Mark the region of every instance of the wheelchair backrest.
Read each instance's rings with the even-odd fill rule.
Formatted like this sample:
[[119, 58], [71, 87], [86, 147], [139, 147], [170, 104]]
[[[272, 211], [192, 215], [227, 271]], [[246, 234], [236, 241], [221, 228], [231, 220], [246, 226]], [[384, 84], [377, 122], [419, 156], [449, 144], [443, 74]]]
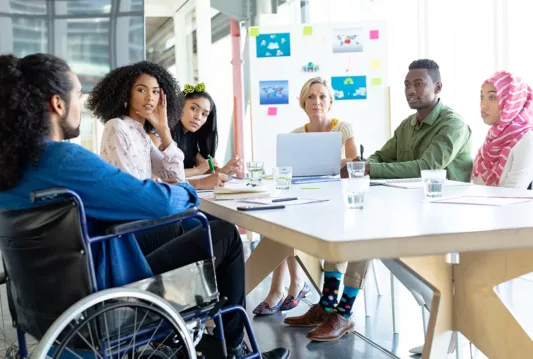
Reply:
[[15, 326], [30, 334], [39, 340], [57, 317], [73, 304], [91, 293], [91, 282], [86, 248], [80, 223], [80, 211], [78, 203], [71, 197], [40, 205], [24, 210], [0, 210], [0, 245], [7, 277], [6, 285], [8, 292], [10, 310]]

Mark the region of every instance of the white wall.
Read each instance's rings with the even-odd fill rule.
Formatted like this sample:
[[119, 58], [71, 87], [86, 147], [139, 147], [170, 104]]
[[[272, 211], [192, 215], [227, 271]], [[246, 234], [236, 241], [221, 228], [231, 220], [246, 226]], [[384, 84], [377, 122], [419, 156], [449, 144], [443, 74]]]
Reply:
[[411, 112], [406, 103], [403, 91], [403, 81], [410, 61], [419, 58], [431, 58], [440, 64], [443, 84], [442, 100], [460, 113], [473, 131], [474, 144], [476, 148], [483, 142], [487, 129], [479, 117], [479, 91], [482, 82], [497, 70], [506, 69], [533, 83], [533, 56], [529, 50], [531, 42], [529, 24], [533, 13], [533, 2], [518, 0], [466, 0], [310, 0], [311, 23], [356, 21], [365, 20], [387, 20], [389, 25], [389, 73], [391, 92], [391, 104], [392, 124], [394, 129]]
[[229, 35], [212, 44], [211, 52], [216, 59], [217, 65], [215, 71], [211, 71], [210, 76], [210, 81], [206, 84], [207, 90], [211, 95], [216, 103], [217, 109], [217, 119], [219, 142], [216, 157], [219, 161], [228, 161], [233, 153], [233, 143], [232, 139], [233, 133], [233, 87], [232, 72], [233, 70], [231, 62], [232, 53], [231, 44], [231, 36]]
[[[528, 26], [533, 13], [533, 2], [524, 0], [361, 0], [310, 0], [310, 23], [341, 23], [371, 20], [387, 20], [389, 33], [389, 81], [391, 97], [391, 123], [393, 129], [412, 112], [407, 106], [403, 89], [403, 81], [411, 61], [420, 58], [430, 58], [438, 62], [441, 67], [443, 85], [442, 100], [461, 114], [472, 130], [476, 149], [482, 142], [487, 130], [479, 116], [479, 91], [482, 81], [490, 76], [495, 70], [506, 69], [533, 83], [533, 55], [529, 55], [530, 33]], [[230, 39], [223, 39], [212, 46], [217, 68], [208, 86], [216, 91], [215, 98], [220, 109], [219, 118], [222, 129], [219, 150], [225, 150], [224, 137], [231, 134], [232, 108], [231, 88]], [[267, 15], [260, 17], [266, 21], [262, 25], [275, 26], [295, 24], [299, 18], [299, 2], [295, 0], [279, 7], [277, 15]]]

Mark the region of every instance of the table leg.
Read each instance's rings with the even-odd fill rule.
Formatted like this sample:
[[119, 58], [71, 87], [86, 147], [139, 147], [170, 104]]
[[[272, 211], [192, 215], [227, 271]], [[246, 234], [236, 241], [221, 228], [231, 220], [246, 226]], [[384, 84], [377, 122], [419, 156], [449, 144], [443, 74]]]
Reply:
[[248, 259], [245, 264], [246, 274], [245, 290], [247, 295], [269, 275], [273, 270], [277, 268], [282, 261], [289, 256], [292, 256], [296, 253], [294, 249], [283, 245], [268, 238], [263, 237]]
[[459, 263], [453, 267], [455, 291], [454, 306], [455, 315], [454, 319], [456, 329], [462, 333], [480, 350], [488, 357], [492, 359], [517, 358], [533, 358], [533, 342], [495, 292], [494, 287], [498, 285], [533, 271], [533, 249], [518, 249], [516, 250], [503, 250], [484, 252], [461, 253]]
[[401, 258], [400, 261], [414, 272], [418, 277], [432, 287], [433, 291], [433, 297], [430, 310], [430, 315], [427, 327], [422, 357], [424, 359], [434, 359], [447, 358], [449, 347], [453, 332], [453, 318], [452, 275], [451, 264], [447, 263], [445, 254], [438, 256], [433, 256], [406, 258]]
[[321, 280], [322, 268], [320, 260], [305, 253], [283, 245], [278, 242], [268, 239], [270, 238], [263, 237], [246, 262], [246, 296], [269, 275], [273, 270], [277, 268], [284, 259], [290, 256], [295, 256], [303, 271], [308, 277], [315, 289], [320, 293], [319, 285]]
[[296, 259], [312, 284], [319, 294], [321, 290], [320, 286], [323, 270], [320, 260], [303, 252], [295, 250], [295, 255]]

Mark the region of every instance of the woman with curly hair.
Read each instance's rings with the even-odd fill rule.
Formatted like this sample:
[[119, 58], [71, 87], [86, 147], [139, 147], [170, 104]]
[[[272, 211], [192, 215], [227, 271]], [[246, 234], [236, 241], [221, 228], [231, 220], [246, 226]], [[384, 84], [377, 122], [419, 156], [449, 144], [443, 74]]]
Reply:
[[[183, 165], [184, 155], [173, 140], [170, 131], [177, 123], [184, 103], [179, 86], [171, 74], [161, 66], [147, 61], [143, 61], [135, 64], [117, 68], [104, 77], [94, 88], [87, 102], [87, 107], [105, 123], [101, 147], [101, 157], [106, 161], [142, 180], [151, 178], [171, 183], [181, 182], [185, 181], [185, 174]], [[208, 177], [191, 181], [191, 185], [198, 189], [210, 189], [227, 181], [227, 176], [215, 174]], [[156, 131], [162, 143], [157, 147], [151, 142], [149, 134]]]
[[[194, 86], [186, 84], [182, 94], [184, 98], [185, 102], [180, 119], [172, 131], [172, 136], [180, 148], [183, 152], [185, 157], [184, 161], [185, 173], [187, 177], [202, 175], [207, 173], [211, 170], [207, 159], [212, 156], [216, 173], [223, 173], [229, 175], [233, 175], [239, 171], [242, 165], [241, 159], [237, 156], [231, 159], [225, 166], [220, 168], [215, 158], [215, 154], [218, 144], [217, 115], [216, 106], [214, 101], [210, 94], [206, 91], [205, 83], [201, 83]], [[158, 139], [155, 135], [151, 135], [152, 139], [156, 145], [160, 145], [162, 138]]]

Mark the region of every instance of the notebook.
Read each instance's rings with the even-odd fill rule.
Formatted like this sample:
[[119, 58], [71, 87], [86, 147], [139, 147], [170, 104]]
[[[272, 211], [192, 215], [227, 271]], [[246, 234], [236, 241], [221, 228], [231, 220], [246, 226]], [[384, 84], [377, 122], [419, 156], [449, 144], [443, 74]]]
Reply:
[[222, 187], [218, 186], [214, 188], [214, 200], [225, 200], [242, 199], [253, 198], [266, 197], [270, 196], [270, 192], [266, 188], [262, 186], [253, 186], [243, 181], [239, 183], [234, 183], [228, 182]]
[[[374, 186], [377, 185], [381, 185], [385, 186], [401, 188], [406, 189], [416, 189], [423, 188], [423, 183], [421, 178], [407, 178], [405, 179], [391, 179], [375, 180], [371, 180], [370, 184]], [[444, 187], [452, 187], [467, 186], [471, 185], [471, 183], [449, 180], [444, 181]]]

